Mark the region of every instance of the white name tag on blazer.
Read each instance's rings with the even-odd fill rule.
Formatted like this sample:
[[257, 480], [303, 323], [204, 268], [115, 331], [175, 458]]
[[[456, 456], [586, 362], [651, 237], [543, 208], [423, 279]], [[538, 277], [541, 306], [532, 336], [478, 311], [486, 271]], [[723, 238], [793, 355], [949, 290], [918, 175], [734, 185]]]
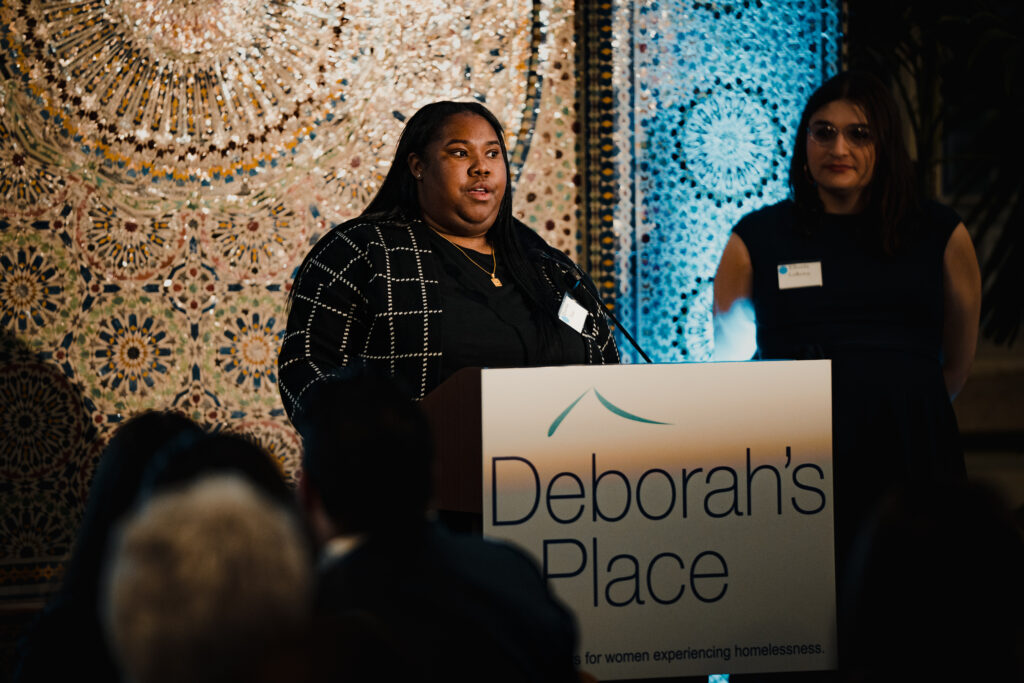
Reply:
[[578, 333], [582, 333], [583, 328], [588, 314], [587, 310], [577, 302], [566, 292], [563, 297], [558, 313], [559, 319]]
[[821, 265], [820, 261], [813, 262], [802, 262], [778, 265], [778, 285], [780, 290], [787, 289], [811, 287], [821, 287], [823, 283]]

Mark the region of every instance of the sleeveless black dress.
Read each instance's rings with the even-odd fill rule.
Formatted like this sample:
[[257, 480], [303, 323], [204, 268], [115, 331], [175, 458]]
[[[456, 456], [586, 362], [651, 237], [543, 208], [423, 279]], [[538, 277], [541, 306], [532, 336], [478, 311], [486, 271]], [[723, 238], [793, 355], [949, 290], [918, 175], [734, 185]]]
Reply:
[[[961, 219], [953, 210], [932, 202], [923, 207], [924, 230], [896, 256], [886, 257], [864, 239], [867, 218], [859, 215], [825, 215], [820, 229], [809, 236], [797, 228], [794, 203], [785, 201], [745, 216], [733, 230], [747, 246], [753, 265], [753, 300], [757, 325], [758, 359], [831, 359], [833, 379], [833, 434], [837, 559], [841, 573], [857, 532], [874, 505], [891, 489], [920, 490], [966, 477], [955, 416], [945, 386], [941, 368], [943, 316], [943, 259], [946, 243]], [[779, 266], [810, 262], [821, 263], [822, 286], [779, 289]]]

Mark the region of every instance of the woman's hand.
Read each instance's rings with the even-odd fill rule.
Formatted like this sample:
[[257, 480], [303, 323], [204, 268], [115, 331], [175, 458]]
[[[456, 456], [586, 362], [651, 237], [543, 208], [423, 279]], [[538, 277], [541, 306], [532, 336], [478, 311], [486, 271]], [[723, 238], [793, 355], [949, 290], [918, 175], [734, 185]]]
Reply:
[[751, 301], [753, 276], [752, 264], [748, 250], [741, 238], [732, 234], [725, 248], [714, 280], [714, 360], [749, 360], [755, 349], [750, 347], [749, 340], [755, 335], [755, 323]]
[[944, 315], [943, 336], [943, 373], [946, 386], [951, 399], [959, 393], [967, 379], [976, 350], [981, 306], [981, 276], [975, 249], [965, 225], [961, 222], [954, 230], [946, 245], [943, 261]]

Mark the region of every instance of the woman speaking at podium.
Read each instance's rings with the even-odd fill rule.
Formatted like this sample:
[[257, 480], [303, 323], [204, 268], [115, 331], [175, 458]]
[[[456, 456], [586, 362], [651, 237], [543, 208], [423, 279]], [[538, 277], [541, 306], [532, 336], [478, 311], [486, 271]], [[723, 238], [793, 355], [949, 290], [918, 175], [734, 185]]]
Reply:
[[752, 301], [756, 322], [758, 359], [831, 359], [833, 371], [835, 502], [839, 559], [843, 562], [858, 528], [874, 504], [891, 488], [922, 491], [964, 478], [964, 461], [951, 399], [964, 384], [975, 352], [980, 308], [980, 273], [970, 237], [959, 217], [946, 206], [918, 200], [898, 110], [883, 82], [868, 74], [849, 72], [832, 77], [811, 96], [799, 122], [790, 172], [792, 198], [748, 215], [736, 225], [723, 254], [715, 283], [716, 344], [729, 333], [728, 318], [742, 301]]
[[476, 102], [437, 102], [421, 108], [409, 121], [401, 137], [390, 169], [376, 196], [358, 218], [333, 227], [304, 258], [291, 291], [287, 328], [279, 358], [279, 385], [285, 408], [293, 418], [307, 389], [339, 367], [360, 363], [374, 365], [401, 381], [413, 398], [422, 398], [448, 376], [462, 367], [514, 367], [618, 362], [617, 351], [598, 292], [586, 274], [513, 216], [508, 157], [502, 128], [491, 112]]

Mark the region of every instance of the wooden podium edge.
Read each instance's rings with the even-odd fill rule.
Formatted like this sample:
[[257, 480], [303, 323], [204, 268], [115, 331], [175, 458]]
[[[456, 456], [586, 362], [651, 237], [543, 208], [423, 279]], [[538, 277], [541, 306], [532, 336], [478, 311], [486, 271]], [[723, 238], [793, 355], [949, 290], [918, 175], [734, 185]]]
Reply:
[[426, 416], [431, 429], [434, 448], [434, 507], [439, 510], [480, 514], [482, 510], [482, 473], [481, 368], [465, 368], [455, 373], [422, 400], [420, 406]]

